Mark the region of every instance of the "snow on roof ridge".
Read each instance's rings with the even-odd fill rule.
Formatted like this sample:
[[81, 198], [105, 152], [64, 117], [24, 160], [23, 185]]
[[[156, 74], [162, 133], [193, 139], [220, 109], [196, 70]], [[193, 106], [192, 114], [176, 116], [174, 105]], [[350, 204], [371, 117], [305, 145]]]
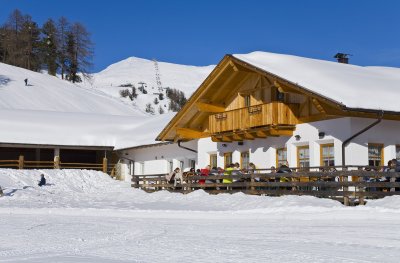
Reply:
[[341, 103], [350, 108], [381, 110], [400, 112], [397, 99], [400, 94], [400, 68], [371, 66], [361, 66], [303, 57], [292, 55], [281, 54], [258, 51], [245, 54], [233, 54], [232, 56], [247, 63], [292, 82], [328, 98]]

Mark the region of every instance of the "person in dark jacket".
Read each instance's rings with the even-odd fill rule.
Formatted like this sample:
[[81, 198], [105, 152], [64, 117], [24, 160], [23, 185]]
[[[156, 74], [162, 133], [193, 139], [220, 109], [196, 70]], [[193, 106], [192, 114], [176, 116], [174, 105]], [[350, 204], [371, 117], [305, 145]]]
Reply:
[[38, 186], [40, 186], [40, 187], [46, 184], [46, 180], [43, 173], [42, 175], [41, 173], [41, 178], [39, 182]]

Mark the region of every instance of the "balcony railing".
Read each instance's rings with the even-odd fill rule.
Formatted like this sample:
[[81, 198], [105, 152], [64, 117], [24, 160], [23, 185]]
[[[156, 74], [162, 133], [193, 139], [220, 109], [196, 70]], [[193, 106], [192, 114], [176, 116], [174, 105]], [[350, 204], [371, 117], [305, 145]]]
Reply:
[[299, 104], [290, 103], [288, 104], [281, 102], [273, 102], [264, 104], [238, 109], [210, 115], [209, 120], [209, 126], [210, 134], [213, 134], [222, 132], [246, 130], [253, 128], [271, 125], [294, 125], [297, 123], [297, 119], [299, 108]]

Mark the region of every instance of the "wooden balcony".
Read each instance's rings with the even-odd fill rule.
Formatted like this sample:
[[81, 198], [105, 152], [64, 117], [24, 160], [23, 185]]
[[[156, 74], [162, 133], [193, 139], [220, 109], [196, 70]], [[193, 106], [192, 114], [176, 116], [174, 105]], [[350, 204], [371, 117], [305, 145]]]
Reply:
[[251, 131], [252, 129], [266, 127], [291, 126], [295, 126], [297, 122], [297, 118], [299, 110], [299, 104], [288, 104], [281, 102], [272, 102], [270, 103], [264, 104], [233, 110], [215, 114], [209, 116], [209, 131], [211, 135], [215, 135], [228, 132], [238, 133]]

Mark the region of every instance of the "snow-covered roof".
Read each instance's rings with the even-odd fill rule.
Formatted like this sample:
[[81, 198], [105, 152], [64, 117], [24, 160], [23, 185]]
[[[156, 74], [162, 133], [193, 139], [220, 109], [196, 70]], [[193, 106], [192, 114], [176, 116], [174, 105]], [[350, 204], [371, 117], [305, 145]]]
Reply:
[[289, 55], [269, 53], [257, 51], [247, 54], [234, 54], [233, 57], [280, 77], [321, 95], [344, 105], [349, 108], [355, 108], [392, 111], [400, 112], [400, 107], [398, 103], [398, 98], [400, 95], [400, 68], [360, 66], [307, 58]]
[[0, 110], [0, 143], [32, 144], [56, 145], [73, 146], [95, 146], [114, 147], [114, 149], [128, 148], [136, 146], [156, 143], [154, 139], [157, 135], [161, 127], [165, 126], [170, 119], [172, 118], [173, 114], [165, 114], [152, 117], [144, 116], [140, 117], [136, 116], [104, 115], [100, 114], [72, 113], [45, 111], [5, 110]]

